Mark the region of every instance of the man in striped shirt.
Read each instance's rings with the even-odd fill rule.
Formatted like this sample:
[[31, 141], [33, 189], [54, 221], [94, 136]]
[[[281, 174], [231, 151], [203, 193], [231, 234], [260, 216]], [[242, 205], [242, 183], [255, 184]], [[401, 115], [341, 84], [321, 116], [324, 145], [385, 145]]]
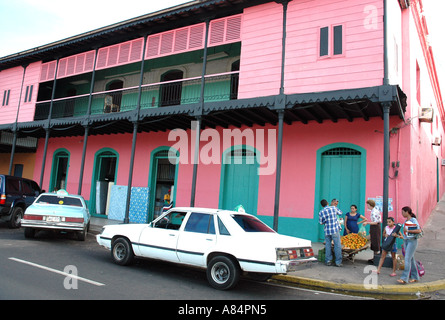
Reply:
[[341, 211], [337, 207], [333, 206], [328, 206], [328, 201], [324, 199], [320, 202], [323, 208], [319, 213], [319, 223], [324, 225], [325, 241], [325, 259], [326, 265], [332, 265], [333, 256], [332, 255], [332, 241], [334, 245], [335, 263], [336, 266], [341, 267], [342, 265], [342, 254], [341, 249], [340, 230], [340, 225], [338, 219], [341, 215]]

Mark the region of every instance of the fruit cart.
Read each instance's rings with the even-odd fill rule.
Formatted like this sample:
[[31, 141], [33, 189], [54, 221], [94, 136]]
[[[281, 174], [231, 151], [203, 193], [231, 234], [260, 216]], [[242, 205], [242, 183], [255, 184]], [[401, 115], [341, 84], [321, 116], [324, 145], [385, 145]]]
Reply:
[[356, 249], [346, 248], [348, 247], [342, 247], [342, 254], [343, 258], [348, 260], [352, 262], [354, 262], [355, 256], [358, 253], [368, 248], [369, 246], [367, 243], [366, 245], [360, 248]]
[[352, 234], [352, 233], [345, 236], [341, 237], [342, 251], [342, 257], [354, 263], [355, 255], [358, 253], [368, 248], [369, 247], [368, 240], [364, 237], [358, 234]]

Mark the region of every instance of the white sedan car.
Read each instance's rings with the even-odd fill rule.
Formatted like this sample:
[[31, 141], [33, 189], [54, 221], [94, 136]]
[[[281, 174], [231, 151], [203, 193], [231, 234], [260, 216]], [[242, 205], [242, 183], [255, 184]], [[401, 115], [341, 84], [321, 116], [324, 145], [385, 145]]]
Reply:
[[76, 232], [78, 240], [85, 241], [90, 222], [90, 215], [87, 207], [85, 201], [82, 196], [76, 195], [69, 195], [65, 190], [60, 190], [56, 193], [43, 193], [36, 199], [32, 205], [27, 208], [20, 225], [25, 228], [24, 233], [26, 238], [33, 238], [36, 230], [51, 230]]
[[280, 235], [252, 215], [233, 211], [199, 208], [173, 208], [166, 212], [149, 224], [129, 224], [107, 225], [97, 237], [97, 242], [111, 251], [111, 255], [114, 262], [120, 265], [128, 265], [137, 257], [158, 259], [197, 267], [206, 268], [207, 278], [212, 287], [224, 290], [234, 287], [242, 273], [252, 273], [266, 276], [296, 270], [297, 266], [306, 263], [316, 261], [310, 241], [294, 237]]

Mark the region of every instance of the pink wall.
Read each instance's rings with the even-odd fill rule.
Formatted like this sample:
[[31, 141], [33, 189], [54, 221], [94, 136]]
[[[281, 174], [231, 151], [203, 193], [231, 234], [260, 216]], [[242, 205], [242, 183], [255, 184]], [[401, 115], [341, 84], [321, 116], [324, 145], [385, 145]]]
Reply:
[[[383, 74], [383, 1], [377, 0], [356, 0], [352, 2], [347, 0], [340, 1], [325, 0], [323, 1], [293, 1], [289, 3], [288, 16], [286, 58], [286, 70], [285, 85], [286, 93], [298, 93], [324, 91], [375, 86], [382, 84]], [[343, 55], [319, 58], [319, 33], [321, 27], [331, 27], [337, 25], [343, 25]], [[366, 11], [366, 7], [375, 9], [376, 20], [372, 21], [369, 17], [373, 12]]]
[[282, 21], [282, 5], [273, 2], [262, 5], [252, 7], [245, 9], [243, 16], [242, 43], [240, 66], [239, 90], [238, 95], [239, 99], [261, 96], [275, 95], [279, 93], [281, 74]]
[[[375, 0], [356, 0], [351, 6], [351, 1], [325, 0], [321, 1], [291, 1], [288, 6], [286, 48], [285, 89], [286, 94], [348, 89], [381, 85], [383, 77], [383, 1]], [[269, 3], [245, 9], [243, 19], [239, 98], [246, 98], [278, 94], [280, 85], [281, 69], [282, 23], [282, 4]], [[319, 33], [321, 27], [330, 27], [343, 24], [343, 55], [319, 58]], [[365, 11], [370, 8], [374, 11]]]
[[[4, 70], [0, 72], [0, 124], [14, 123], [16, 121], [17, 113], [17, 109], [19, 105], [19, 99], [21, 91], [24, 68], [20, 67], [15, 67], [15, 68]], [[23, 90], [21, 98], [19, 116], [18, 118], [19, 122], [32, 121], [34, 116], [35, 103], [37, 99], [38, 87], [39, 89], [38, 82], [40, 74], [40, 70], [41, 62], [37, 62], [29, 65], [26, 69], [26, 73], [23, 82]], [[26, 87], [33, 85], [33, 89], [31, 99], [30, 101], [24, 102], [26, 90]], [[5, 90], [10, 90], [9, 102], [8, 106], [2, 106], [4, 93]]]
[[[296, 123], [284, 126], [283, 154], [280, 201], [280, 217], [293, 217], [313, 219], [314, 213], [315, 194], [317, 150], [332, 143], [351, 143], [366, 149], [366, 198], [382, 196], [383, 180], [383, 157], [382, 153], [383, 133], [383, 122], [376, 118], [368, 121], [358, 119], [351, 123], [341, 119], [338, 123], [327, 122], [320, 124], [313, 122], [307, 125]], [[85, 198], [89, 200], [95, 153], [103, 148], [111, 148], [119, 153], [117, 185], [127, 185], [128, 177], [132, 135], [128, 134], [117, 135], [89, 136], [82, 193]], [[83, 142], [83, 137], [73, 137], [71, 138], [52, 138], [49, 144], [43, 188], [48, 189], [54, 152], [60, 148], [66, 148], [70, 153], [67, 191], [71, 193], [77, 193]], [[139, 133], [137, 139], [133, 180], [133, 186], [148, 187], [150, 156], [153, 150], [161, 146], [173, 146], [176, 141], [168, 141], [168, 133]], [[218, 207], [221, 177], [221, 164], [201, 164], [198, 170], [195, 207]], [[390, 181], [390, 198], [394, 199], [395, 208], [401, 208], [409, 198], [409, 187], [410, 171], [406, 168], [403, 150], [398, 136], [392, 136], [391, 141], [391, 161], [398, 159], [402, 162], [398, 178]], [[259, 179], [258, 202], [258, 214], [273, 216], [276, 172], [269, 175], [261, 175]], [[190, 200], [193, 165], [190, 161], [194, 154], [189, 150], [189, 164], [180, 164], [178, 172], [176, 206], [190, 206]], [[40, 140], [36, 160], [36, 168], [34, 172], [34, 179], [39, 180], [44, 140]], [[242, 126], [241, 130], [277, 130], [272, 125], [266, 125], [265, 127], [255, 126], [251, 128]], [[275, 148], [275, 144], [270, 151], [267, 147], [258, 149], [261, 155], [266, 155]], [[400, 120], [396, 117], [391, 119], [391, 127], [400, 125]], [[402, 139], [409, 129], [400, 130]], [[223, 138], [223, 128], [215, 131]], [[219, 150], [221, 159], [224, 149], [222, 143]], [[203, 147], [209, 142], [201, 141], [201, 154]], [[361, 212], [365, 212], [365, 208], [359, 208]]]

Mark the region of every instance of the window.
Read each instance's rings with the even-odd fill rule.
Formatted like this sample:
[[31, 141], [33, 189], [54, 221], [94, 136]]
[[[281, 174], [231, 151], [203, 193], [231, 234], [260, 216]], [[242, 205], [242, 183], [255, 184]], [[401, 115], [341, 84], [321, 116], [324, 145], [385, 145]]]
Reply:
[[320, 49], [319, 53], [320, 57], [326, 57], [339, 55], [343, 54], [343, 25], [338, 25], [336, 26], [326, 27], [320, 28], [320, 44], [319, 49]]
[[5, 106], [9, 105], [10, 90], [5, 90], [3, 94], [3, 99], [2, 106]]
[[325, 27], [320, 29], [320, 56], [328, 56], [329, 54], [329, 28], [327, 27]]
[[343, 52], [343, 29], [341, 25], [339, 26], [334, 26], [333, 31], [333, 41], [334, 51], [333, 49], [334, 55], [341, 55]]
[[32, 98], [33, 89], [33, 85], [31, 85], [26, 87], [26, 91], [24, 100], [25, 104], [26, 102], [30, 102]]
[[186, 225], [184, 231], [200, 233], [211, 234], [215, 234], [215, 231], [213, 215], [211, 214], [196, 213], [192, 213], [188, 220]]
[[14, 194], [16, 194], [20, 192], [20, 190], [19, 179], [10, 177], [7, 179], [6, 180], [6, 189], [8, 193], [10, 192]]
[[35, 203], [42, 204], [61, 205], [79, 207], [83, 207], [81, 200], [77, 198], [67, 197], [55, 195], [41, 195]]
[[234, 214], [232, 217], [240, 226], [244, 231], [249, 232], [274, 232], [273, 230], [269, 228], [269, 227], [259, 220], [257, 218], [245, 215]]
[[186, 214], [185, 212], [171, 212], [165, 216], [155, 223], [154, 227], [159, 228], [171, 229], [175, 230], [179, 230]]
[[219, 217], [218, 218], [218, 226], [219, 234], [222, 235], [226, 235], [230, 236], [230, 233], [229, 232]]

